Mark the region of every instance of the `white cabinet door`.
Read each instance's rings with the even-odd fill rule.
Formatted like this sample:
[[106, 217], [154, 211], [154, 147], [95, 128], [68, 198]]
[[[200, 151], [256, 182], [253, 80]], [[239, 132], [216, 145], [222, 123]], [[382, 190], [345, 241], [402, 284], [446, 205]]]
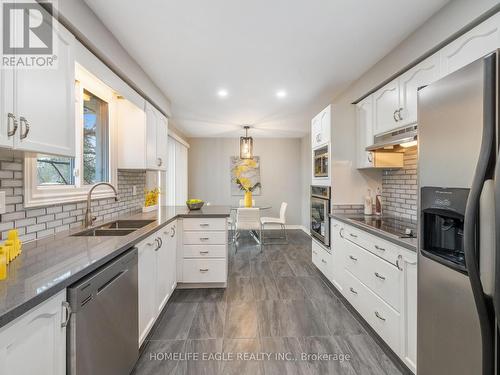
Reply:
[[403, 303], [403, 310], [401, 322], [402, 343], [401, 348], [401, 357], [409, 368], [416, 374], [417, 354], [417, 257], [416, 253], [409, 253], [409, 251], [403, 250], [405, 254], [400, 257], [399, 263], [402, 269], [403, 277], [403, 281], [401, 284], [401, 296]]
[[373, 152], [366, 151], [366, 147], [371, 145], [374, 143], [373, 130], [373, 96], [372, 94], [356, 105], [357, 127], [357, 147], [358, 151], [357, 156], [357, 168], [369, 168], [374, 166], [374, 157]]
[[[54, 35], [54, 51], [57, 56], [56, 68], [41, 68], [15, 69], [14, 112], [17, 117], [19, 127], [14, 138], [14, 147], [20, 150], [68, 156], [75, 156], [75, 72], [74, 51], [75, 37], [54, 19], [53, 23], [56, 28]], [[29, 17], [39, 17], [38, 12], [31, 12]], [[33, 24], [42, 21], [34, 19]]]
[[62, 326], [62, 322], [65, 318], [63, 314], [62, 304], [66, 299], [66, 291], [64, 290], [31, 310], [19, 318], [0, 329], [0, 374], [7, 375], [66, 375], [66, 328]]
[[500, 48], [500, 13], [496, 14], [446, 46], [440, 51], [441, 61], [441, 66], [442, 76], [447, 75], [461, 68], [495, 50]]
[[179, 142], [176, 142], [175, 149], [175, 205], [185, 205], [185, 203], [188, 198], [188, 148]]
[[157, 111], [157, 149], [156, 147], [157, 152], [158, 170], [164, 171], [167, 169], [168, 157], [168, 120], [164, 115]]
[[331, 105], [330, 105], [322, 111], [320, 116], [321, 128], [321, 140], [320, 144], [326, 144], [330, 142], [331, 126], [331, 120], [332, 112]]
[[171, 290], [170, 295], [172, 294], [176, 287], [177, 283], [177, 230], [177, 221], [174, 221], [167, 229], [164, 234], [167, 239], [168, 263], [169, 276], [170, 276], [169, 280], [170, 290]]
[[340, 234], [341, 234], [342, 224], [336, 220], [332, 220], [331, 225], [331, 234], [332, 232], [331, 240], [332, 262], [332, 282], [336, 287], [339, 291], [343, 292], [343, 286], [342, 275], [344, 271], [344, 256], [345, 252], [344, 241]]
[[375, 120], [374, 127], [374, 133], [375, 135], [387, 132], [400, 126], [398, 122], [397, 112], [400, 108], [399, 103], [399, 89], [398, 80], [395, 79], [373, 94], [374, 108], [374, 116]]
[[157, 239], [160, 243], [156, 251], [157, 276], [156, 279], [156, 305], [157, 315], [159, 315], [169, 298], [171, 291], [171, 257], [168, 238], [168, 236], [163, 233], [170, 233], [172, 224], [170, 224], [159, 234]]
[[[0, 91], [1, 95], [0, 102], [0, 147], [11, 148], [13, 147], [13, 136], [9, 136], [9, 131], [14, 131], [14, 121], [16, 121], [14, 111], [13, 97], [14, 83], [14, 77], [13, 70], [0, 69]], [[3, 29], [3, 7], [0, 7], [0, 25], [2, 31]], [[3, 38], [0, 38], [0, 55], [3, 59]]]
[[159, 244], [155, 240], [156, 236], [152, 236], [147, 239], [138, 245], [138, 283], [139, 319], [139, 345], [141, 345], [152, 327], [155, 321], [157, 315], [156, 302], [156, 254], [155, 250]]
[[318, 115], [312, 119], [311, 124], [311, 146], [314, 150], [317, 146], [321, 144], [321, 119], [320, 114]]
[[147, 169], [155, 170], [158, 168], [157, 149], [157, 138], [158, 122], [156, 110], [150, 103], [146, 102], [146, 146], [146, 165]]
[[398, 113], [400, 116], [400, 121], [398, 121], [398, 126], [402, 126], [412, 124], [417, 122], [417, 96], [418, 88], [432, 83], [440, 78], [440, 70], [439, 53], [431, 56], [399, 77], [400, 95], [400, 107], [403, 109]]
[[145, 149], [146, 145], [146, 116], [144, 110], [125, 98], [117, 99], [117, 117], [118, 131], [116, 131], [118, 155], [118, 169], [146, 169]]

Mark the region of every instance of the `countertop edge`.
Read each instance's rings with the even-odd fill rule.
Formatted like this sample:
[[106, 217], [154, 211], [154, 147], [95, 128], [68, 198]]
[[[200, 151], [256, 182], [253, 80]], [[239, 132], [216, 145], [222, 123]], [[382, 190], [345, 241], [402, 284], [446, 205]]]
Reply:
[[47, 300], [77, 281], [91, 273], [100, 267], [124, 253], [146, 238], [164, 227], [173, 221], [178, 219], [193, 218], [227, 218], [231, 214], [210, 214], [198, 213], [194, 214], [190, 212], [191, 213], [177, 214], [161, 223], [156, 225], [132, 240], [128, 243], [118, 248], [111, 253], [88, 266], [77, 273], [59, 283], [52, 286], [46, 290], [25, 302], [7, 311], [0, 315], [0, 329]]
[[381, 230], [376, 229], [370, 227], [366, 225], [363, 225], [351, 219], [340, 214], [330, 214], [329, 216], [334, 219], [355, 227], [376, 236], [393, 243], [406, 249], [412, 251], [416, 253], [417, 251], [417, 247], [407, 242]]

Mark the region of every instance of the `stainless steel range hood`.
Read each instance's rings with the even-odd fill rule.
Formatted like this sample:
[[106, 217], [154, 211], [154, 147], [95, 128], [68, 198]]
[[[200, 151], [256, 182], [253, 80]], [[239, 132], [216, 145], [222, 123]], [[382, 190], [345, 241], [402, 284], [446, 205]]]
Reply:
[[413, 125], [408, 127], [403, 128], [387, 133], [380, 135], [374, 137], [374, 144], [370, 146], [366, 147], [366, 151], [374, 151], [387, 148], [398, 145], [416, 141], [417, 139], [417, 125]]

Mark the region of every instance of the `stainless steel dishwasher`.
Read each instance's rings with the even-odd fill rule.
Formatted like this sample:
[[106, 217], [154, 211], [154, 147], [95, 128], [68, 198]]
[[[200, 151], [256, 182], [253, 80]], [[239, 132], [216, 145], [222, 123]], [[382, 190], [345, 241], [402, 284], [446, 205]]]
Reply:
[[67, 353], [68, 359], [68, 375], [124, 375], [129, 374], [138, 358], [138, 277], [137, 268], [138, 256], [137, 249], [133, 248], [125, 254], [105, 265], [88, 276], [68, 288], [68, 296], [71, 309], [71, 317], [69, 323], [68, 346]]

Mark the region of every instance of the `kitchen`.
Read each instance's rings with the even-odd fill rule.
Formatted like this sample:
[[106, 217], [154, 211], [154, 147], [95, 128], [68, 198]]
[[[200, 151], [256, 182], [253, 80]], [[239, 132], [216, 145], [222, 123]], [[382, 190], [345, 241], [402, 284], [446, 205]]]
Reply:
[[[279, 3], [231, 4], [222, 0], [210, 6], [204, 4], [72, 0], [64, 1], [5, 1], [3, 7], [2, 119], [0, 129], [0, 374], [224, 374], [228, 373], [371, 374], [494, 374], [497, 370], [495, 316], [498, 312], [496, 215], [497, 50], [500, 46], [500, 7], [496, 1], [407, 1], [402, 8], [392, 0], [376, 5], [366, 2], [363, 9], [339, 1], [292, 4], [286, 13]], [[365, 29], [343, 22], [357, 16]], [[38, 66], [27, 66], [30, 57], [38, 55]]]

